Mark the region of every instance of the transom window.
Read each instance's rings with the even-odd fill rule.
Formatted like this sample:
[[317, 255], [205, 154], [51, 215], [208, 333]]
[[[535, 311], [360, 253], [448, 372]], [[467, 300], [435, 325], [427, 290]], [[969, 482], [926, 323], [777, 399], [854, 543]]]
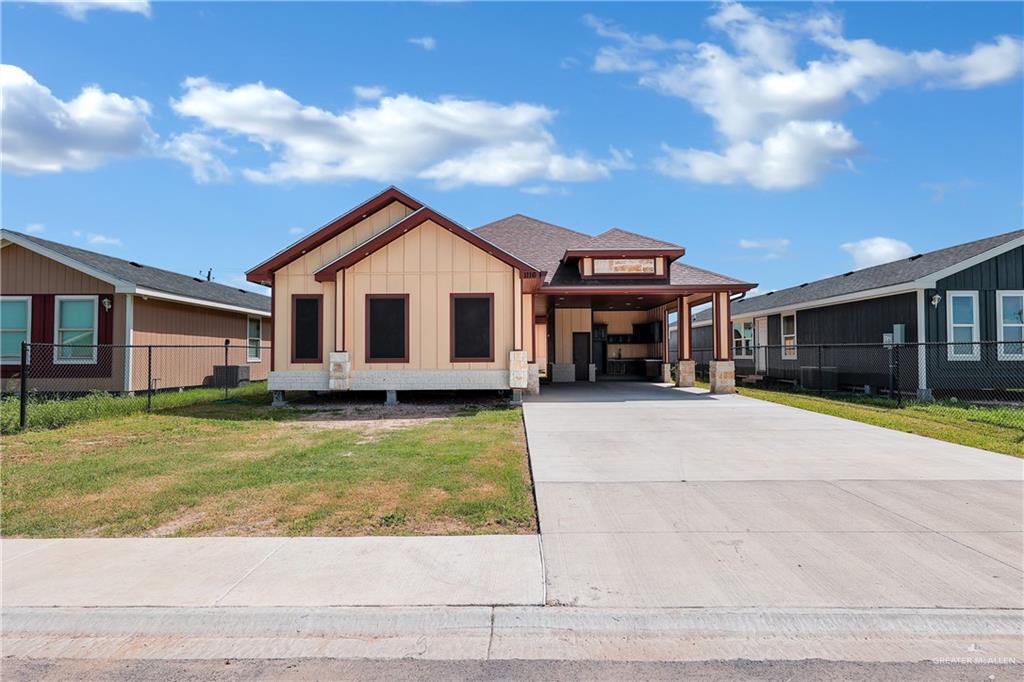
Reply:
[[798, 356], [797, 341], [796, 318], [795, 313], [791, 314], [782, 315], [781, 322], [782, 331], [781, 335], [782, 341], [782, 348], [781, 355], [783, 359], [796, 359]]
[[733, 345], [734, 357], [743, 358], [747, 358], [752, 357], [753, 341], [753, 322], [748, 320], [743, 322], [733, 322]]
[[999, 291], [997, 295], [997, 313], [999, 326], [997, 331], [999, 344], [998, 355], [999, 360], [1024, 360], [1024, 291]]
[[616, 259], [604, 258], [593, 258], [593, 271], [595, 275], [609, 274], [616, 275], [628, 274], [645, 275], [651, 275], [656, 274], [656, 264], [654, 258], [620, 258]]
[[493, 336], [494, 314], [494, 294], [451, 294], [451, 362], [492, 362], [494, 358], [494, 341]]
[[262, 320], [258, 317], [248, 317], [247, 322], [247, 360], [251, 362], [259, 362], [261, 358], [262, 328]]
[[367, 339], [366, 362], [388, 362], [401, 363], [409, 361], [409, 294], [367, 294], [366, 304], [367, 320]]
[[978, 293], [962, 291], [958, 292], [950, 291], [947, 295], [947, 316], [948, 348], [948, 360], [978, 360], [980, 356], [978, 312]]
[[0, 364], [19, 364], [21, 360], [21, 343], [31, 341], [31, 297], [25, 296], [5, 296], [0, 299]]
[[98, 322], [98, 296], [55, 296], [55, 336], [54, 363], [71, 364], [76, 363], [91, 364], [96, 362], [97, 354]]

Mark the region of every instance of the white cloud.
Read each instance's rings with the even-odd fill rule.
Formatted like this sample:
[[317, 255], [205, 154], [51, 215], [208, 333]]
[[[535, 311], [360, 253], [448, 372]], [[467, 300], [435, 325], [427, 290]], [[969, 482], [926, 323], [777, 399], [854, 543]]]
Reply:
[[409, 43], [420, 47], [427, 51], [431, 51], [435, 49], [437, 45], [435, 38], [431, 36], [423, 36], [421, 37], [413, 37], [408, 39]]
[[391, 183], [411, 176], [433, 180], [442, 188], [473, 184], [508, 186], [531, 180], [571, 182], [599, 179], [630, 164], [628, 152], [613, 151], [608, 159], [592, 159], [581, 153], [563, 154], [548, 127], [557, 115], [553, 109], [526, 103], [503, 104], [487, 101], [444, 97], [431, 101], [405, 94], [390, 96], [337, 113], [298, 102], [283, 91], [256, 82], [232, 88], [201, 78], [188, 78], [183, 84], [184, 94], [171, 105], [179, 115], [197, 119], [205, 130], [243, 137], [257, 144], [274, 157], [267, 168], [242, 170], [244, 176], [254, 182], [321, 181], [340, 179], [367, 179]]
[[28, 224], [24, 229], [24, 232], [31, 234], [36, 234], [41, 233], [45, 231], [45, 225], [38, 223]]
[[295, 235], [302, 234], [306, 231], [303, 228], [299, 227], [292, 227], [288, 229], [289, 233], [290, 234]]
[[770, 239], [753, 240], [749, 239], [740, 239], [738, 245], [741, 249], [759, 251], [761, 259], [766, 260], [777, 260], [786, 254], [791, 243], [790, 239], [780, 238], [774, 238]]
[[725, 184], [746, 183], [763, 190], [791, 189], [813, 183], [833, 161], [849, 157], [860, 145], [850, 132], [840, 124], [827, 121], [791, 121], [763, 141], [740, 141], [730, 145], [722, 152], [664, 147], [665, 155], [655, 161], [655, 167], [666, 176], [693, 180], [704, 183]]
[[148, 0], [40, 0], [48, 4], [59, 5], [67, 15], [76, 20], [84, 22], [89, 12], [97, 10], [107, 10], [142, 14], [147, 17], [151, 17], [151, 8]]
[[87, 238], [87, 242], [92, 245], [122, 246], [122, 241], [118, 238], [112, 237], [100, 234], [90, 233]]
[[[675, 150], [658, 166], [669, 175], [713, 183], [749, 182], [764, 189], [790, 189], [814, 182], [834, 160], [857, 149], [853, 135], [832, 118], [856, 101], [867, 102], [884, 90], [914, 85], [968, 89], [1010, 81], [1020, 74], [1024, 60], [1024, 40], [1003, 35], [956, 54], [939, 51], [903, 51], [887, 47], [866, 38], [846, 39], [840, 17], [821, 9], [771, 18], [737, 3], [729, 2], [719, 5], [707, 23], [725, 39], [688, 46], [654, 36], [638, 36], [589, 18], [596, 33], [611, 43], [599, 49], [593, 66], [596, 71], [639, 71], [639, 83], [664, 94], [685, 100], [709, 117], [727, 145], [722, 151]], [[805, 137], [802, 152], [779, 170], [787, 175], [767, 181], [757, 169], [761, 150], [773, 139], [791, 138], [797, 124], [831, 126], [827, 143], [818, 130], [818, 141]], [[737, 167], [740, 157], [750, 160]], [[796, 56], [810, 55], [801, 63]]]
[[522, 192], [529, 195], [539, 196], [552, 195], [567, 196], [569, 193], [565, 187], [558, 187], [546, 184], [541, 184], [537, 185], [525, 186], [519, 189]]
[[353, 91], [357, 98], [363, 100], [378, 100], [385, 94], [386, 90], [383, 86], [360, 86], [358, 85], [353, 87]]
[[195, 181], [201, 183], [208, 183], [222, 181], [229, 179], [232, 173], [216, 152], [232, 152], [229, 147], [219, 140], [208, 135], [195, 132], [191, 132], [174, 135], [163, 146], [164, 151], [167, 155], [180, 161], [190, 167]]
[[148, 123], [150, 105], [143, 99], [105, 92], [97, 85], [86, 86], [77, 97], [68, 101], [60, 100], [20, 67], [0, 64], [0, 75], [3, 158], [4, 169], [27, 173], [48, 173], [95, 168], [110, 159], [148, 151], [156, 137]]
[[841, 245], [841, 249], [850, 254], [853, 258], [855, 269], [860, 269], [909, 257], [915, 253], [910, 245], [900, 240], [886, 237], [873, 237], [854, 242], [848, 242]]

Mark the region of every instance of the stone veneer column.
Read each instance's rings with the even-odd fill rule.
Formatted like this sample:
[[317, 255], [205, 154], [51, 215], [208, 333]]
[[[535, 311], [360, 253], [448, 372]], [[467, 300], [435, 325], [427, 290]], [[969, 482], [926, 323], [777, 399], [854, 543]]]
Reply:
[[691, 360], [680, 360], [677, 364], [677, 375], [676, 386], [681, 387], [693, 387], [695, 384], [695, 361]]
[[349, 353], [345, 351], [329, 353], [329, 390], [346, 391], [350, 389], [351, 363], [349, 357]]
[[732, 359], [732, 333], [730, 292], [714, 292], [712, 299], [712, 311], [714, 346], [714, 357], [709, 366], [710, 392], [718, 394], [735, 393], [735, 364]]

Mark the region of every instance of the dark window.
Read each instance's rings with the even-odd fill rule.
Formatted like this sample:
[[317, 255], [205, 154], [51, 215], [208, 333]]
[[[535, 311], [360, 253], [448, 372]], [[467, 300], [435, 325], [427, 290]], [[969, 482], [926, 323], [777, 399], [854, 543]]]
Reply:
[[367, 295], [367, 361], [392, 361], [403, 362], [408, 361], [408, 295]]
[[452, 361], [470, 360], [481, 361], [493, 361], [493, 295], [472, 295], [452, 294]]
[[293, 361], [300, 362], [318, 362], [322, 361], [321, 346], [322, 327], [321, 320], [321, 308], [322, 298], [318, 296], [298, 297], [293, 298]]

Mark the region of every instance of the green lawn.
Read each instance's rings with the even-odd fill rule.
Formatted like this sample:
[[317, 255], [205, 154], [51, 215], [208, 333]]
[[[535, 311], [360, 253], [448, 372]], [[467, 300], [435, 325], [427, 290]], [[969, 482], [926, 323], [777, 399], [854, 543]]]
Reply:
[[944, 402], [897, 404], [890, 399], [850, 394], [833, 394], [822, 396], [794, 391], [739, 387], [738, 392], [743, 395], [790, 406], [956, 443], [1024, 458], [1024, 412], [1020, 408], [983, 406]]
[[482, 408], [451, 406], [424, 412], [422, 407], [402, 405], [387, 413], [382, 406], [337, 405], [333, 412], [270, 407], [266, 391], [226, 403], [213, 403], [86, 421], [55, 430], [26, 432], [4, 437], [2, 459], [2, 529], [5, 537], [53, 537], [173, 535], [345, 535], [511, 533], [535, 532], [536, 523], [520, 410], [493, 405]]

